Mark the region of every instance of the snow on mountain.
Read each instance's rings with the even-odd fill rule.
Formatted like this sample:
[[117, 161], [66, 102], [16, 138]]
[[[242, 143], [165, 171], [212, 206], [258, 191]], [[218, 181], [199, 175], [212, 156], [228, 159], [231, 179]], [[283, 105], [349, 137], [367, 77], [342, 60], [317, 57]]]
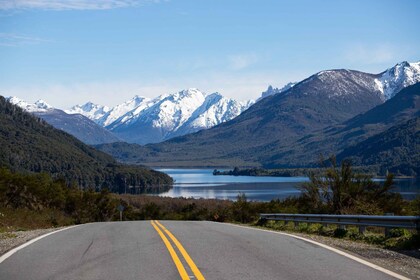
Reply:
[[[82, 113], [90, 112], [93, 112], [95, 108], [99, 108], [100, 106], [89, 103], [79, 107], [75, 106], [71, 109], [73, 113], [69, 114], [62, 110], [54, 108], [42, 100], [39, 100], [34, 103], [30, 103], [15, 97], [10, 97], [6, 99], [11, 103], [20, 107], [24, 110], [42, 119], [57, 129], [62, 130], [74, 136], [86, 144], [97, 144], [117, 142], [121, 140], [110, 132], [90, 119]], [[94, 116], [95, 114], [91, 113], [89, 116]], [[81, 112], [73, 112], [78, 110]]]
[[39, 100], [34, 103], [30, 103], [20, 99], [16, 97], [10, 97], [6, 99], [11, 103], [18, 106], [26, 111], [31, 113], [44, 112], [54, 109], [53, 107], [44, 101], [43, 100]]
[[383, 93], [385, 100], [387, 100], [391, 98], [397, 93], [401, 90], [406, 87], [414, 84], [420, 82], [420, 62], [409, 63], [405, 61], [395, 65], [395, 66], [386, 70], [385, 72], [381, 73], [377, 79], [375, 79], [376, 88]]
[[146, 124], [146, 123], [150, 124], [154, 127], [157, 127], [172, 131], [177, 129], [190, 118], [195, 109], [203, 103], [205, 99], [205, 94], [196, 89], [188, 89], [172, 94], [159, 96], [158, 98], [154, 99], [151, 106], [141, 112], [141, 117], [137, 114], [121, 123], [123, 125], [128, 125], [138, 120]]
[[143, 144], [147, 143], [158, 142], [178, 136], [190, 133], [216, 125], [229, 120], [235, 117], [250, 106], [253, 102], [240, 103], [232, 99], [225, 98], [217, 92], [209, 95], [195, 88], [191, 88], [175, 93], [162, 95], [152, 100], [145, 100], [139, 104], [139, 106], [121, 116], [106, 127], [127, 141]]
[[104, 116], [106, 113], [110, 111], [110, 110], [111, 109], [106, 106], [98, 105], [91, 102], [87, 102], [86, 104], [82, 105], [76, 105], [71, 108], [67, 110], [63, 110], [68, 114], [80, 114], [85, 116], [92, 120], [97, 120]]
[[206, 129], [230, 120], [236, 117], [256, 102], [252, 100], [245, 102], [239, 102], [233, 99], [223, 97], [220, 93], [215, 93], [207, 95], [201, 106], [196, 109], [189, 119], [178, 129], [174, 132], [170, 134], [170, 138], [184, 134], [196, 132], [202, 129]]
[[270, 85], [266, 91], [262, 92], [261, 97], [256, 101], [258, 101], [266, 97], [282, 92], [284, 92], [291, 88], [298, 83], [296, 82], [289, 82], [281, 88], [274, 88]]
[[103, 126], [108, 126], [112, 127], [111, 123], [125, 122], [139, 114], [145, 109], [151, 105], [150, 101], [152, 101], [148, 98], [135, 95], [131, 100], [127, 101], [122, 104], [118, 105], [111, 109], [105, 114], [101, 118], [97, 119], [97, 123]]

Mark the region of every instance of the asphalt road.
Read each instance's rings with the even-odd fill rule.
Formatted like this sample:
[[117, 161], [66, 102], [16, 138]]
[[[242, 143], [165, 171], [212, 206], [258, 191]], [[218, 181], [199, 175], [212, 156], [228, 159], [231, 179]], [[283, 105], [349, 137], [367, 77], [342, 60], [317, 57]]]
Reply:
[[[388, 275], [331, 251], [308, 242], [291, 237], [232, 225], [208, 222], [162, 221], [153, 225], [150, 221], [139, 221], [135, 222], [122, 222], [86, 224], [50, 235], [18, 251], [0, 264], [0, 279], [37, 279], [41, 280], [52, 279], [160, 279], [181, 279], [180, 265], [191, 279], [201, 279], [196, 270], [206, 279], [379, 279], [396, 279]], [[170, 235], [174, 236], [185, 250], [187, 258], [183, 257], [182, 251]], [[196, 266], [195, 271], [187, 260], [188, 256]], [[171, 255], [168, 245], [174, 249]], [[167, 239], [166, 245], [161, 234]]]

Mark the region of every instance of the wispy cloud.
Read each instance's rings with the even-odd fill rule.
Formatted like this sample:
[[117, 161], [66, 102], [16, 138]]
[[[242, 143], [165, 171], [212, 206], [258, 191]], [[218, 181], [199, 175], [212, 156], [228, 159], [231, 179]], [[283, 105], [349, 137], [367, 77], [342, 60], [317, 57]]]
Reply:
[[235, 54], [237, 55], [232, 55], [228, 56], [228, 59], [229, 67], [234, 70], [239, 70], [244, 69], [258, 62], [259, 60], [258, 56], [255, 54]]
[[34, 45], [46, 42], [50, 42], [50, 40], [42, 39], [43, 38], [29, 36], [10, 33], [0, 33], [0, 46], [14, 47], [18, 46], [29, 45]]
[[149, 3], [157, 3], [162, 2], [159, 0], [4, 0], [0, 2], [0, 10], [21, 10], [28, 9], [51, 10], [105, 10], [109, 9], [129, 7], [134, 6], [138, 6]]

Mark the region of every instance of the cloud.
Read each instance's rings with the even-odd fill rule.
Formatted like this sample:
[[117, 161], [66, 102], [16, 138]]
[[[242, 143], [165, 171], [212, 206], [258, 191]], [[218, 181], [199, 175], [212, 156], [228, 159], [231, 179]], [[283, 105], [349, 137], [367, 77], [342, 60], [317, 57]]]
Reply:
[[232, 55], [228, 56], [228, 59], [229, 67], [234, 70], [239, 70], [244, 69], [258, 62], [259, 60], [258, 56], [255, 54], [239, 54], [235, 55]]
[[36, 37], [29, 36], [10, 33], [0, 33], [0, 46], [4, 46], [11, 47], [26, 45], [34, 45], [46, 42], [50, 42], [50, 40], [48, 40]]
[[28, 9], [51, 10], [58, 10], [56, 11], [65, 10], [105, 10], [109, 9], [130, 7], [134, 6], [138, 6], [149, 3], [156, 3], [161, 2], [158, 0], [7, 0], [3, 1], [0, 1], [0, 10], [17, 10]]

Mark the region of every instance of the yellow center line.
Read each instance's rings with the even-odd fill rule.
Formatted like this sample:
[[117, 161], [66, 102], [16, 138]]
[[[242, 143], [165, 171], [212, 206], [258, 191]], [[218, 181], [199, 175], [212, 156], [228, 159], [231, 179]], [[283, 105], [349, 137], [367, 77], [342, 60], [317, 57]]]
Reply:
[[182, 280], [190, 280], [190, 278], [187, 273], [179, 258], [170, 242], [169, 241], [164, 234], [159, 228], [152, 220], [151, 223], [152, 225], [158, 233], [161, 238], [166, 246], [177, 268]]
[[194, 262], [185, 249], [182, 245], [173, 234], [162, 225], [159, 221], [155, 221], [158, 226], [160, 226], [171, 239], [181, 253], [185, 260], [187, 262], [195, 276], [197, 280], [205, 280], [204, 276], [202, 274], [195, 264]]

